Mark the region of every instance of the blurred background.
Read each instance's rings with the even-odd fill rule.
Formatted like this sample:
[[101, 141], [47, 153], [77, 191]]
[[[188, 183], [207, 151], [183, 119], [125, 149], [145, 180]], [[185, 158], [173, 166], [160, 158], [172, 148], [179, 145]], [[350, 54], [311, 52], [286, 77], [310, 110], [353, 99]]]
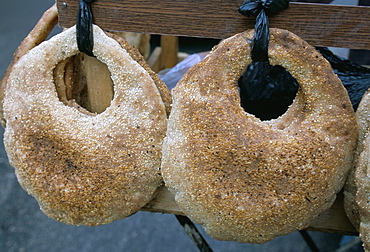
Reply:
[[[0, 135], [0, 252], [53, 251], [59, 252], [66, 251], [153, 251], [172, 251], [197, 252], [197, 248], [173, 215], [157, 213], [140, 212], [130, 217], [105, 225], [92, 228], [70, 226], [60, 223], [49, 218], [41, 212], [35, 199], [27, 194], [19, 185], [14, 173], [14, 169], [10, 166], [2, 143], [3, 130], [1, 127]], [[41, 16], [54, 2], [53, 0], [34, 0], [30, 1], [18, 0], [1, 0], [2, 6], [0, 10], [0, 76], [4, 73], [12, 58], [12, 55], [19, 44], [33, 27]], [[234, 242], [228, 242], [216, 241], [204, 233], [200, 226], [197, 225], [212, 249], [218, 251], [311, 251], [298, 231], [282, 237], [278, 237], [266, 244], [242, 244]], [[309, 232], [314, 241], [321, 251], [335, 251], [339, 249], [342, 236], [334, 234], [315, 232]], [[218, 41], [212, 40], [207, 40], [203, 42], [198, 39], [188, 39], [182, 38], [180, 42], [180, 51], [190, 53], [208, 51]], [[357, 5], [359, 0], [335, 0], [331, 4], [344, 4]], [[345, 49], [334, 49], [342, 56], [348, 56], [349, 51]], [[58, 33], [62, 29], [56, 28], [53, 33]], [[153, 48], [158, 39], [153, 38]]]

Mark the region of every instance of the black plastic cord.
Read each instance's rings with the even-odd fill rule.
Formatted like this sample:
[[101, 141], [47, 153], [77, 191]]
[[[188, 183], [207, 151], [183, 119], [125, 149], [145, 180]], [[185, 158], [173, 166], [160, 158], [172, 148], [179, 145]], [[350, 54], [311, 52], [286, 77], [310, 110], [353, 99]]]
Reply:
[[93, 19], [91, 11], [91, 3], [95, 0], [80, 0], [79, 3], [79, 9], [76, 21], [76, 35], [78, 47], [80, 51], [90, 56], [94, 56], [93, 53], [93, 43], [94, 45], [93, 36], [93, 29], [92, 27]]

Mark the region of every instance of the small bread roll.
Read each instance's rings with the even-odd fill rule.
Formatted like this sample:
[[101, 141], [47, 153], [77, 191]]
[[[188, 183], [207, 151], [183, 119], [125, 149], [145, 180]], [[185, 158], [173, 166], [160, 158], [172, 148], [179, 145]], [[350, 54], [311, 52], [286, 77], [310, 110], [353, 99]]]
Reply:
[[236, 35], [223, 41], [201, 62], [190, 68], [172, 92], [173, 104], [163, 147], [162, 172], [165, 183], [175, 195], [175, 200], [186, 215], [199, 224], [215, 239], [254, 243], [264, 243], [279, 235], [284, 235], [295, 230], [306, 228], [312, 219], [331, 206], [343, 185], [348, 172], [351, 166], [357, 137], [357, 126], [354, 112], [345, 89], [327, 61], [312, 47], [295, 35], [285, 30], [270, 29], [271, 36], [268, 55], [271, 65], [280, 65], [287, 69], [300, 85], [296, 98], [287, 112], [276, 120], [262, 121], [241, 108], [237, 82], [243, 72], [251, 62], [250, 51], [254, 31], [250, 30]]
[[114, 97], [109, 107], [100, 114], [93, 114], [64, 104], [58, 97], [54, 81], [54, 68], [60, 62], [78, 53], [76, 38], [76, 28], [72, 27], [34, 48], [21, 58], [13, 67], [6, 85], [4, 101], [4, 115], [6, 122], [4, 141], [9, 160], [15, 171], [21, 186], [38, 201], [43, 212], [54, 219], [68, 224], [94, 226], [103, 224], [132, 215], [151, 200], [155, 195], [157, 189], [162, 183], [160, 172], [161, 148], [166, 129], [167, 120], [165, 106], [157, 87], [147, 70], [134, 60], [126, 50], [115, 40], [109, 37], [98, 27], [94, 25], [94, 55], [109, 68], [114, 86]]

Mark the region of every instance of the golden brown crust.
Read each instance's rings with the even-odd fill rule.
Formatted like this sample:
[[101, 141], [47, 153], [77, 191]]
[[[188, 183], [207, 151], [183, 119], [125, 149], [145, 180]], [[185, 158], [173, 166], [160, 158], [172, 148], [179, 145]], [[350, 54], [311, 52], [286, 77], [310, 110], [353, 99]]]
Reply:
[[343, 192], [344, 196], [344, 201], [343, 203], [345, 212], [348, 218], [354, 227], [359, 231], [360, 221], [357, 203], [356, 202], [356, 196], [357, 188], [355, 184], [355, 176], [356, 168], [358, 161], [358, 157], [359, 157], [355, 151], [354, 163], [353, 161], [354, 165], [350, 171], [347, 177], [347, 179], [345, 183]]
[[117, 41], [121, 46], [123, 48], [127, 50], [127, 51], [133, 59], [139, 63], [150, 75], [157, 87], [161, 95], [161, 97], [165, 105], [167, 114], [169, 116], [171, 108], [172, 100], [171, 95], [169, 90], [162, 80], [159, 77], [150, 67], [147, 63], [144, 58], [138, 50], [138, 49], [126, 41], [126, 40], [119, 36], [111, 33], [107, 33], [107, 35], [111, 37]]
[[148, 58], [150, 54], [150, 41], [151, 35], [149, 34], [141, 33], [127, 32], [111, 31], [111, 33], [117, 35], [122, 38], [126, 41], [131, 45], [138, 49], [139, 53], [145, 58], [143, 59], [148, 59]]
[[[363, 160], [359, 161], [360, 156], [363, 151], [367, 148], [366, 143], [369, 139], [368, 133], [370, 125], [370, 93], [368, 90], [364, 95], [360, 103], [356, 113], [356, 116], [358, 124], [358, 142], [354, 157], [354, 164], [348, 175], [344, 188], [344, 207], [347, 215], [352, 224], [358, 229], [360, 225], [360, 219], [358, 206], [356, 200], [357, 187], [356, 184], [356, 176], [360, 177], [365, 175], [366, 171], [366, 165], [362, 164]], [[363, 167], [357, 172], [358, 174], [356, 175], [357, 166]]]
[[114, 97], [109, 107], [103, 112], [97, 115], [87, 115], [72, 107], [64, 105], [57, 96], [53, 69], [59, 62], [78, 53], [75, 26], [34, 48], [21, 58], [14, 66], [8, 80], [4, 100], [4, 116], [8, 124], [5, 130], [4, 141], [10, 162], [15, 168], [19, 182], [27, 191], [37, 199], [43, 211], [52, 218], [68, 224], [95, 226], [126, 217], [134, 213], [151, 200], [162, 181], [160, 173], [161, 146], [165, 134], [167, 121], [165, 108], [159, 92], [148, 72], [135, 61], [130, 56], [116, 41], [108, 37], [98, 27], [94, 26], [94, 55], [108, 66], [114, 85]]
[[173, 97], [173, 105], [163, 148], [162, 173], [166, 185], [174, 192], [176, 201], [184, 212], [194, 221], [202, 225], [211, 236], [220, 240], [232, 240], [240, 242], [262, 243], [295, 230], [305, 228], [314, 217], [331, 206], [343, 184], [352, 163], [352, 158], [357, 136], [357, 127], [354, 112], [346, 92], [340, 81], [334, 74], [329, 63], [312, 47], [295, 35], [285, 30], [271, 29], [271, 36], [269, 48], [269, 59], [271, 64], [284, 66], [300, 84], [296, 99], [286, 113], [278, 119], [269, 121], [261, 121], [254, 116], [244, 112], [240, 105], [237, 81], [247, 65], [251, 63], [250, 54], [250, 40], [253, 36], [254, 30], [243, 32], [223, 41], [201, 62], [191, 68], [180, 81], [172, 93]]
[[13, 58], [4, 75], [0, 82], [0, 122], [3, 127], [5, 127], [6, 123], [3, 116], [3, 107], [4, 89], [5, 91], [7, 81], [14, 65], [18, 60], [30, 50], [44, 41], [58, 22], [58, 14], [56, 4], [55, 4], [45, 12], [36, 25], [28, 35], [21, 43], [13, 55]]
[[369, 201], [370, 193], [369, 195], [370, 189], [369, 177], [370, 171], [369, 166], [370, 148], [370, 137], [368, 134], [364, 141], [363, 146], [363, 150], [360, 154], [355, 173], [355, 182], [357, 189], [355, 197], [356, 208], [358, 212], [359, 222], [359, 229], [360, 237], [366, 251], [370, 251], [370, 206]]
[[[32, 30], [19, 46], [13, 56], [13, 58], [4, 75], [0, 82], [0, 122], [4, 128], [6, 123], [3, 117], [3, 112], [2, 105], [6, 83], [12, 69], [12, 68], [17, 61], [30, 50], [44, 41], [58, 22], [58, 13], [56, 4], [55, 4], [46, 11]], [[122, 47], [126, 49], [131, 56], [136, 61], [147, 70], [156, 84], [166, 107], [167, 115], [169, 115], [172, 102], [170, 92], [166, 86], [154, 72], [146, 62], [145, 59], [139, 51], [140, 49], [147, 57], [148, 51], [147, 45], [150, 38], [150, 34], [137, 34], [137, 36], [141, 38], [142, 43], [138, 43], [139, 49], [134, 46], [121, 37], [111, 33], [107, 33], [107, 35], [113, 38], [120, 43]], [[64, 70], [63, 63], [57, 65], [57, 69]]]
[[370, 93], [369, 91], [364, 94], [356, 113], [359, 131], [358, 142], [355, 154], [355, 159], [354, 161], [355, 167], [351, 170], [346, 182], [344, 189], [345, 189], [344, 194], [345, 195], [344, 204], [347, 215], [355, 227], [359, 230], [361, 239], [364, 244], [364, 248], [368, 251], [370, 250], [370, 206], [369, 201], [370, 183], [369, 179], [370, 171], [370, 165], [368, 161], [370, 156], [370, 136], [369, 132], [370, 122]]

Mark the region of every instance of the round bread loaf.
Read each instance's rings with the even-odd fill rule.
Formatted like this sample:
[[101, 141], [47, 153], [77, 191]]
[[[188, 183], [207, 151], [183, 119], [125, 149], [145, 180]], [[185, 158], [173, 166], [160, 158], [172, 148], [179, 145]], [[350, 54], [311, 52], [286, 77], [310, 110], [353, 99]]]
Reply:
[[[369, 150], [367, 150], [370, 139], [368, 133], [370, 126], [370, 93], [368, 90], [362, 98], [360, 103], [356, 112], [356, 116], [358, 125], [358, 141], [354, 157], [354, 164], [348, 175], [344, 188], [344, 208], [347, 215], [349, 219], [356, 229], [359, 230], [360, 224], [360, 220], [358, 204], [356, 201], [356, 195], [358, 188], [356, 185], [356, 175], [357, 167], [361, 167], [358, 171], [358, 177], [359, 181], [365, 182], [366, 177], [362, 177], [367, 173], [367, 165], [364, 164], [365, 160], [364, 158]], [[359, 199], [363, 205], [365, 199]], [[359, 161], [361, 155], [365, 156]], [[366, 183], [362, 185], [366, 187]], [[360, 153], [365, 152], [364, 155]]]
[[368, 90], [364, 95], [360, 103], [356, 113], [357, 117], [359, 132], [357, 148], [355, 154], [355, 167], [351, 170], [346, 182], [344, 189], [344, 204], [347, 215], [354, 226], [359, 230], [360, 236], [366, 250], [366, 251], [370, 251], [370, 205], [369, 201], [370, 193], [370, 166], [369, 162], [370, 152], [370, 136], [369, 132], [370, 124], [370, 93]]
[[347, 94], [339, 79], [335, 75], [329, 63], [312, 47], [297, 36], [285, 30], [270, 29], [271, 35], [268, 54], [271, 65], [280, 65], [287, 69], [298, 82], [300, 87], [294, 102], [285, 114], [275, 120], [263, 121], [244, 111], [240, 104], [237, 80], [251, 62], [250, 51], [254, 31], [250, 30], [236, 35], [223, 41], [201, 62], [191, 67], [172, 92], [173, 103], [166, 136], [163, 146], [162, 173], [165, 183], [175, 195], [175, 200], [187, 216], [204, 227], [214, 239], [253, 243], [267, 242], [277, 236], [307, 227], [312, 219], [331, 206], [343, 184], [351, 165], [357, 136], [357, 126], [354, 112]]
[[101, 114], [93, 114], [64, 104], [58, 97], [54, 81], [53, 70], [58, 63], [78, 53], [75, 26], [42, 43], [28, 52], [14, 65], [7, 81], [3, 105], [6, 124], [4, 140], [10, 163], [15, 169], [17, 177], [23, 188], [37, 199], [43, 212], [52, 218], [68, 224], [94, 226], [103, 224], [126, 217], [136, 212], [153, 198], [157, 189], [162, 183], [160, 172], [161, 149], [167, 122], [165, 106], [157, 87], [147, 70], [134, 60], [124, 48], [115, 40], [109, 37], [98, 27], [94, 25], [94, 55], [108, 67], [114, 86], [114, 97], [109, 107]]

